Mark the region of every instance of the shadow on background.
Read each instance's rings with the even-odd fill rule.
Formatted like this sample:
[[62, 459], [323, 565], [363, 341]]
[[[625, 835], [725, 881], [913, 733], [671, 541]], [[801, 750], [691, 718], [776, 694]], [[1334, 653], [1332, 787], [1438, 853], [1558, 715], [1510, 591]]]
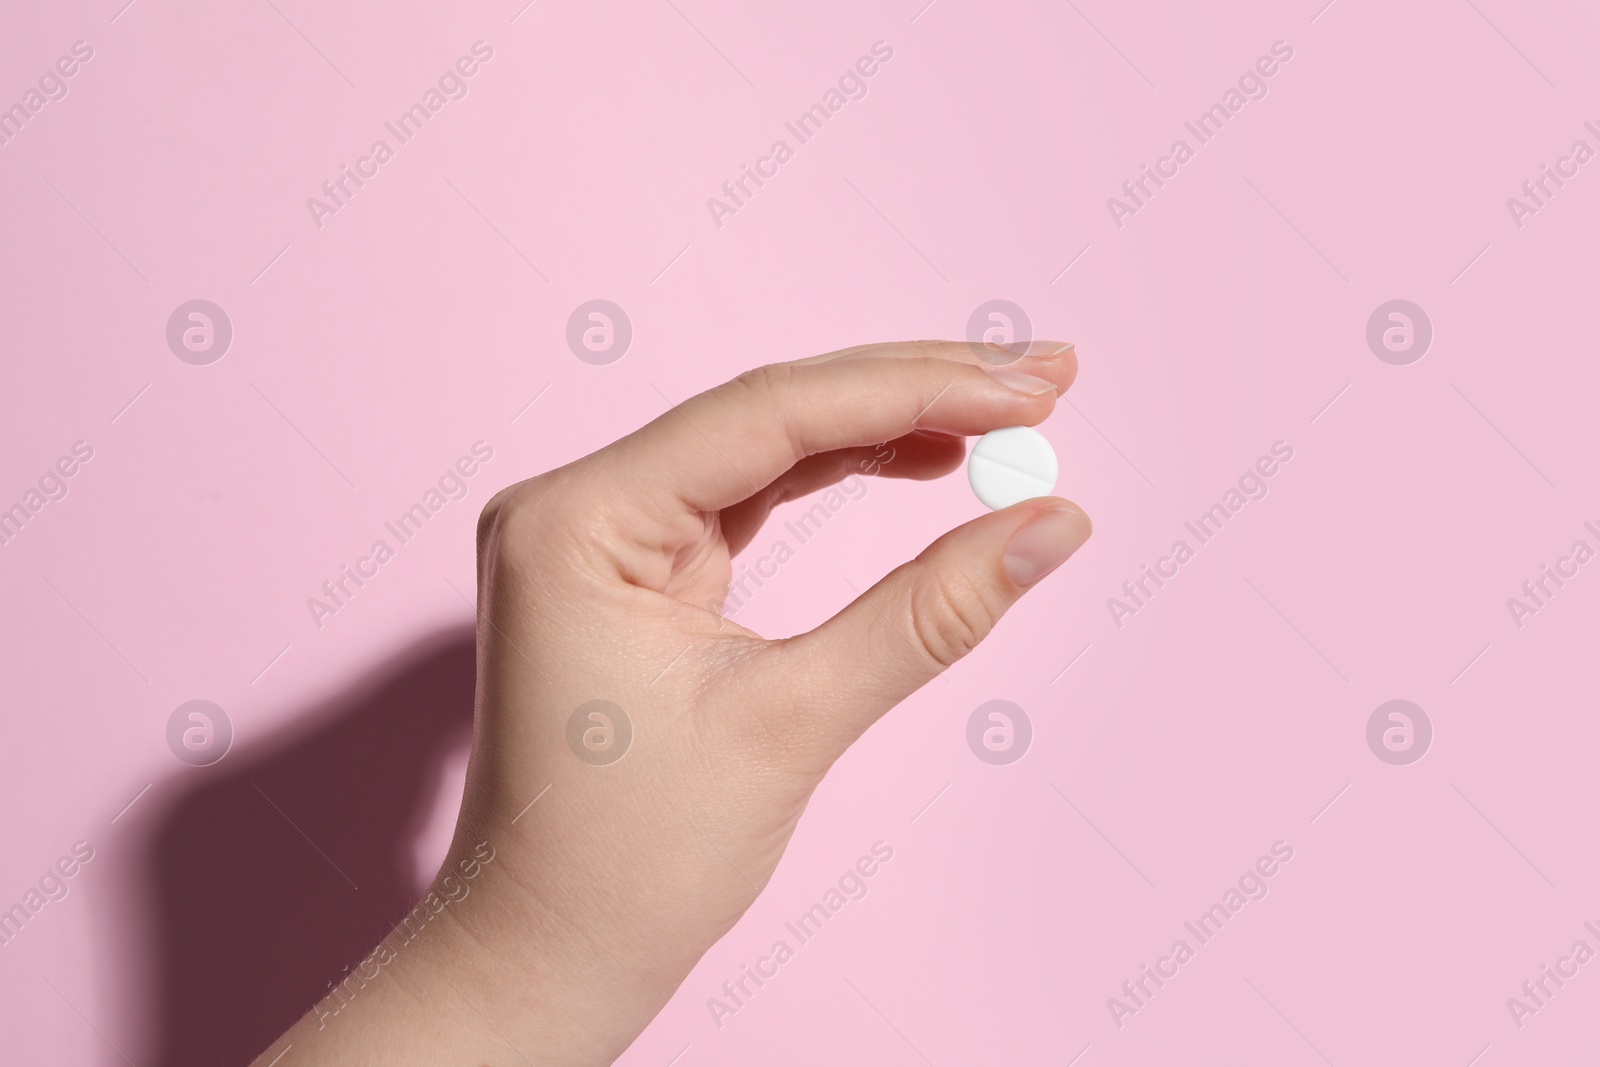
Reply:
[[215, 766], [200, 769], [160, 812], [144, 850], [147, 943], [152, 957], [139, 969], [153, 978], [154, 1062], [174, 1067], [247, 1064], [325, 994], [414, 905], [419, 889], [413, 848], [440, 788], [445, 759], [465, 746], [473, 719], [474, 655], [472, 631], [446, 631], [412, 649], [343, 694], [291, 719], [293, 736], [249, 750], [238, 746]]

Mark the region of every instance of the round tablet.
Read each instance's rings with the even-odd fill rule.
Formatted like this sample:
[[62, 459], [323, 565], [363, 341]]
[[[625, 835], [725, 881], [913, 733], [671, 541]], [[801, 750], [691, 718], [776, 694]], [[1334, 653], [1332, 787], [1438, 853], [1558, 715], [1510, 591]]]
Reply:
[[1048, 440], [1034, 429], [1022, 425], [992, 431], [981, 437], [972, 450], [968, 463], [969, 483], [979, 500], [994, 511], [1029, 499], [1053, 493], [1058, 474], [1058, 459]]

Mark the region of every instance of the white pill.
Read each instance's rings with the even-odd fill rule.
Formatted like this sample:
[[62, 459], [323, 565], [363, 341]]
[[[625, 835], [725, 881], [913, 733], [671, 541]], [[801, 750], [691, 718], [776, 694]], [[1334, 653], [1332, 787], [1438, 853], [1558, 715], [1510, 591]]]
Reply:
[[1054, 490], [1058, 474], [1058, 459], [1048, 440], [1034, 429], [1022, 425], [991, 431], [980, 438], [973, 448], [968, 463], [969, 483], [979, 500], [994, 511], [1028, 499], [1050, 495]]

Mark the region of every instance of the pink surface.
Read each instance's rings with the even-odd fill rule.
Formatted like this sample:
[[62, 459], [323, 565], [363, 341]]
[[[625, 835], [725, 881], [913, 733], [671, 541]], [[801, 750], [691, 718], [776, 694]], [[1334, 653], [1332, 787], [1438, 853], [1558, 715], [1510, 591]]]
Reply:
[[[1574, 2], [1162, 5], [839, 2], [756, 8], [723, 0], [419, 4], [106, 0], [8, 11], [0, 38], [0, 106], [18, 102], [81, 40], [91, 50], [1, 145], [0, 505], [28, 513], [0, 550], [5, 743], [0, 746], [0, 907], [55, 893], [0, 950], [4, 1063], [242, 1063], [369, 947], [441, 853], [459, 790], [469, 699], [473, 521], [494, 489], [594, 449], [739, 369], [870, 340], [963, 335], [974, 308], [997, 297], [1024, 307], [1038, 336], [1076, 341], [1083, 371], [1045, 431], [1062, 457], [1061, 488], [1095, 518], [1091, 545], [1007, 618], [994, 640], [868, 732], [818, 792], [771, 887], [624, 1058], [623, 1064], [1554, 1064], [1593, 1050], [1600, 964], [1569, 959], [1576, 941], [1600, 951], [1600, 868], [1592, 842], [1600, 483], [1593, 466], [1593, 235], [1600, 213], [1597, 17]], [[774, 635], [806, 628], [978, 506], [959, 474], [934, 485], [869, 482], [738, 613], [741, 623]], [[894, 856], [757, 994], [718, 1020], [708, 1002], [880, 840]], [[493, 454], [337, 613], [314, 620], [307, 604], [481, 441]], [[235, 738], [222, 762], [194, 768], [168, 748], [168, 716], [195, 698], [224, 708]], [[592, 298], [625, 308], [634, 336], [621, 360], [597, 366], [567, 348], [567, 317]], [[223, 359], [193, 366], [167, 346], [168, 316], [196, 298], [223, 308], [234, 333]], [[1026, 758], [996, 766], [968, 748], [968, 717], [991, 699], [1020, 705], [1033, 727]], [[1389, 699], [1412, 700], [1432, 722], [1425, 759], [1391, 764], [1368, 741], [1368, 717]], [[1424, 308], [1433, 338], [1419, 361], [1369, 347], [1368, 317], [1392, 299]], [[893, 53], [806, 144], [785, 130], [878, 42]], [[1291, 452], [1205, 543], [1186, 529], [1280, 443]], [[706, 203], [782, 139], [793, 154], [731, 215]], [[333, 214], [306, 206], [348, 164], [372, 174]], [[403, 145], [384, 127], [442, 84], [438, 111]], [[1204, 944], [1188, 928], [1244, 876], [1236, 913]], [[1192, 152], [1136, 202], [1121, 191], [1183, 139]], [[1237, 110], [1204, 144], [1186, 126], [1239, 85]], [[1176, 973], [1130, 998], [1146, 964]], [[781, 513], [744, 558], [787, 537]], [[1127, 599], [1146, 563], [1171, 576]], [[361, 165], [382, 138], [393, 158]]]

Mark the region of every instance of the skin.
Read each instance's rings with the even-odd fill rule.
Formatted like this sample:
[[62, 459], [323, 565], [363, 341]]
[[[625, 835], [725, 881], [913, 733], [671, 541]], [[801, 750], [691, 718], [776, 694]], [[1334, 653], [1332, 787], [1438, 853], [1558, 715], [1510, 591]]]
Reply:
[[[397, 929], [345, 984], [257, 1058], [262, 1067], [293, 1045], [280, 1065], [606, 1064], [616, 1059], [661, 1009], [704, 953], [737, 922], [770, 878], [810, 797], [831, 765], [866, 728], [984, 639], [1007, 608], [1087, 540], [1091, 526], [1081, 510], [1061, 498], [1036, 498], [952, 529], [812, 632], [770, 641], [720, 616], [735, 554], [752, 540], [773, 507], [861, 472], [928, 480], [961, 466], [967, 436], [1044, 421], [1078, 370], [1072, 346], [1036, 341], [1022, 359], [996, 349], [983, 358], [963, 341], [866, 346], [752, 371], [677, 406], [640, 430], [576, 462], [504, 489], [486, 505], [478, 527], [479, 612], [476, 717], [466, 791], [450, 853], [409, 934]], [[615, 703], [633, 726], [626, 757], [603, 766], [576, 757], [566, 731], [576, 708], [596, 698]]]

